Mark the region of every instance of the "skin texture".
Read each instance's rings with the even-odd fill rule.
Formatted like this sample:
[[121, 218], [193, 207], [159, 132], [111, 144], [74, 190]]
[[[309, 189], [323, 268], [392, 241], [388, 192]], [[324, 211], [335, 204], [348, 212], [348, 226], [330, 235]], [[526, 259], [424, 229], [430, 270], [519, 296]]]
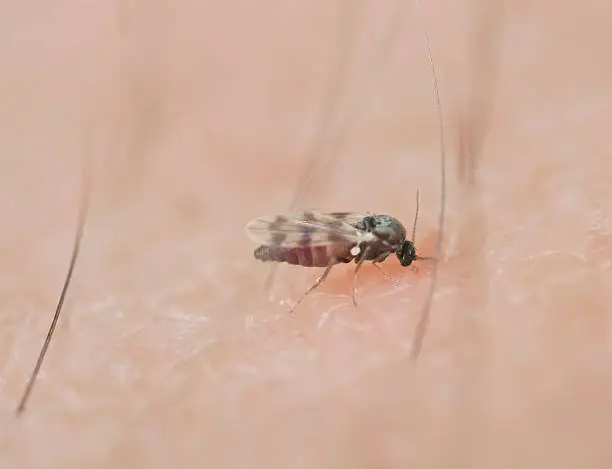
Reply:
[[[608, 444], [612, 407], [610, 316], [612, 237], [609, 124], [612, 116], [612, 61], [609, 54], [611, 5], [597, 0], [581, 2], [427, 2], [417, 11], [412, 4], [373, 1], [287, 2], [78, 2], [7, 3], [0, 7], [0, 55], [5, 73], [0, 77], [2, 260], [0, 267], [0, 467], [91, 468], [126, 467], [406, 468], [603, 468], [612, 465], [612, 447]], [[253, 217], [286, 211], [290, 205], [332, 211], [369, 211], [394, 215], [411, 231], [417, 187], [421, 198], [416, 243], [419, 255], [433, 255], [438, 229], [440, 148], [429, 66], [421, 29], [427, 25], [438, 70], [447, 135], [448, 173], [445, 239], [428, 334], [416, 365], [409, 357], [417, 322], [429, 291], [432, 262], [420, 261], [417, 273], [390, 257], [381, 267], [400, 281], [398, 288], [368, 264], [359, 273], [358, 309], [351, 306], [352, 264], [335, 267], [326, 282], [290, 316], [285, 312], [322, 270], [283, 266], [277, 269], [270, 301], [263, 288], [269, 266], [252, 259], [255, 246], [244, 234], [244, 224]], [[14, 411], [51, 319], [72, 249], [84, 164], [93, 172], [92, 200], [80, 257], [57, 333], [25, 413], [17, 420]]]

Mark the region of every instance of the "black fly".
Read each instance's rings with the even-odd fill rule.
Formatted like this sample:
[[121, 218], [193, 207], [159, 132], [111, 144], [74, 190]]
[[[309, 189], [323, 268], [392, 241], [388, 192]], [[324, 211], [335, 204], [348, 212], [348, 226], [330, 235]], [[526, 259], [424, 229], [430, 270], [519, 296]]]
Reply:
[[400, 221], [391, 216], [366, 213], [342, 212], [327, 213], [314, 211], [308, 211], [291, 214], [257, 218], [249, 222], [246, 227], [247, 234], [254, 240], [261, 244], [254, 252], [255, 258], [264, 261], [284, 263], [306, 267], [325, 267], [324, 272], [297, 302], [291, 311], [310, 293], [325, 280], [333, 266], [340, 263], [356, 262], [354, 274], [352, 294], [353, 302], [356, 306], [355, 292], [357, 275], [364, 261], [370, 261], [375, 265], [383, 261], [390, 255], [395, 254], [402, 266], [409, 266], [416, 260], [430, 259], [417, 255], [414, 241], [418, 211], [418, 191], [417, 194], [417, 210], [411, 239], [406, 239], [406, 230]]

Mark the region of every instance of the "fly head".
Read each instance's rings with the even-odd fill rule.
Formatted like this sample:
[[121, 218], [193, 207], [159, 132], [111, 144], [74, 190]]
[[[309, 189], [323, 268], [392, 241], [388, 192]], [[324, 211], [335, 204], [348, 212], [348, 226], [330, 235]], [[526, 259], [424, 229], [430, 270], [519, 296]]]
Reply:
[[414, 261], [418, 259], [416, 252], [415, 246], [411, 240], [405, 240], [403, 244], [397, 248], [396, 254], [402, 266], [409, 266]]

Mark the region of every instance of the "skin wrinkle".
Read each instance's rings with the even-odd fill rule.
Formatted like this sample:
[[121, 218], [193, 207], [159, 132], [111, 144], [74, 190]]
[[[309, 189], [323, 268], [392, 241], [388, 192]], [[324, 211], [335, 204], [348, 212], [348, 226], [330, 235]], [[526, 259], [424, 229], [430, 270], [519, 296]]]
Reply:
[[[244, 223], [294, 190], [293, 174], [303, 141], [303, 115], [315, 115], [322, 92], [321, 54], [334, 28], [338, 4], [315, 7], [285, 2], [270, 2], [251, 11], [246, 3], [173, 3], [171, 22], [166, 8], [131, 3], [144, 31], [159, 23], [167, 27], [155, 54], [145, 54], [143, 70], [165, 70], [164, 85], [152, 98], [161, 103], [154, 138], [125, 124], [144, 157], [99, 148], [109, 163], [96, 176], [95, 203], [66, 311], [69, 316], [51, 348], [35, 393], [22, 420], [11, 415], [48, 325], [73, 236], [78, 164], [83, 150], [70, 143], [81, 134], [69, 113], [83, 107], [102, 128], [103, 141], [125, 123], [108, 110], [123, 107], [120, 74], [104, 73], [120, 67], [108, 27], [116, 20], [116, 6], [64, 4], [64, 16], [38, 20], [19, 3], [4, 6], [2, 34], [15, 40], [3, 61], [15, 78], [0, 85], [3, 163], [4, 196], [19, 203], [19, 210], [6, 208], [0, 242], [3, 248], [0, 333], [0, 467], [204, 467], [456, 467], [484, 454], [495, 468], [609, 468], [612, 451], [603, 441], [612, 415], [612, 383], [606, 365], [610, 359], [610, 268], [603, 262], [610, 249], [607, 145], [608, 108], [594, 108], [574, 127], [565, 117], [582, 100], [608, 102], [612, 65], [606, 51], [610, 36], [608, 5], [585, 3], [517, 2], [504, 14], [494, 112], [489, 117], [482, 158], [465, 160], [478, 166], [480, 199], [471, 206], [457, 177], [449, 183], [447, 257], [428, 338], [417, 369], [408, 366], [410, 337], [428, 289], [428, 265], [415, 274], [390, 261], [382, 266], [404, 286], [397, 291], [372, 267], [360, 271], [360, 308], [350, 306], [351, 267], [333, 273], [320, 292], [290, 318], [283, 307], [260, 296], [265, 269], [252, 259], [253, 246], [243, 234]], [[436, 125], [420, 29], [406, 21], [404, 49], [379, 91], [380, 101], [347, 137], [355, 165], [350, 172], [339, 165], [327, 205], [332, 210], [375, 208], [411, 223], [413, 188], [420, 187], [422, 198], [416, 246], [429, 255], [435, 243], [439, 165]], [[424, 2], [444, 96], [451, 96], [458, 75], [449, 64], [462, 58], [455, 14], [467, 5]], [[555, 181], [576, 182], [564, 174], [584, 170], [580, 204], [559, 211]], [[294, 300], [317, 273], [287, 268], [280, 297]], [[550, 183], [538, 194], [522, 183], [544, 168]], [[463, 305], [486, 311], [486, 324], [470, 322]], [[491, 380], [488, 403], [478, 405], [483, 376]], [[363, 3], [390, 16], [397, 3]], [[526, 21], [537, 32], [526, 45], [520, 33]], [[469, 362], [463, 351], [490, 352]], [[528, 294], [518, 305], [513, 299], [519, 291]], [[602, 14], [583, 18], [595, 5]], [[116, 198], [116, 184], [130, 185]], [[23, 31], [36, 35], [37, 41], [25, 41]], [[529, 120], [549, 123], [534, 129]], [[597, 210], [603, 220], [590, 225]], [[487, 439], [474, 441], [486, 429]]]

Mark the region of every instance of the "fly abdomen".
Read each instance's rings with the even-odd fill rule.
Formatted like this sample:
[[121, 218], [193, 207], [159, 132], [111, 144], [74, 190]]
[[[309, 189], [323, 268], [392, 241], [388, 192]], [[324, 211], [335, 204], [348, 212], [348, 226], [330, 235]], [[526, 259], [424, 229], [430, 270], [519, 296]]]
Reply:
[[307, 267], [326, 267], [331, 264], [342, 262], [351, 262], [350, 249], [345, 252], [334, 252], [335, 250], [330, 249], [326, 246], [305, 246], [286, 248], [288, 247], [278, 247], [266, 245], [261, 245], [254, 252], [255, 258], [264, 261], [280, 262]]

